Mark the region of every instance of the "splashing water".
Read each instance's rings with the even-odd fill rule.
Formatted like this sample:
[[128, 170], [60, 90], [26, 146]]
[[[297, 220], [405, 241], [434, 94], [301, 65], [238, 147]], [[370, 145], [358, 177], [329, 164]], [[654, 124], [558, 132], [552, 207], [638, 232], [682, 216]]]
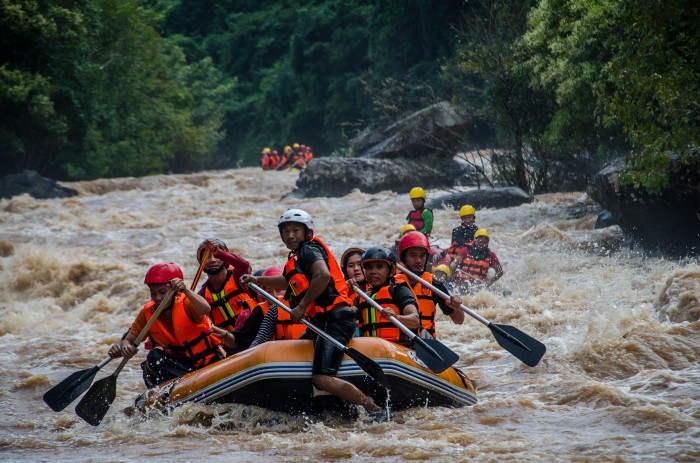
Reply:
[[[350, 246], [392, 245], [410, 207], [409, 197], [388, 192], [370, 195], [355, 191], [341, 198], [287, 199], [283, 196], [294, 188], [296, 173], [244, 169], [186, 175], [102, 180], [69, 184], [81, 194], [70, 199], [36, 200], [26, 195], [0, 201], [0, 408], [0, 458], [4, 461], [210, 461], [243, 462], [276, 461], [562, 461], [700, 461], [700, 321], [700, 266], [696, 260], [676, 261], [647, 256], [628, 247], [619, 229], [593, 230], [591, 217], [577, 220], [571, 212], [587, 199], [581, 194], [544, 194], [530, 204], [504, 210], [477, 210], [477, 224], [491, 232], [490, 246], [504, 265], [505, 275], [490, 291], [462, 297], [465, 304], [488, 320], [516, 327], [548, 345], [548, 351], [539, 366], [530, 369], [500, 347], [486, 327], [469, 317], [458, 327], [439, 313], [438, 328], [442, 341], [461, 356], [458, 365], [479, 383], [478, 404], [463, 409], [418, 408], [396, 413], [392, 422], [370, 425], [329, 415], [318, 417], [288, 415], [234, 404], [187, 404], [167, 416], [129, 417], [122, 412], [144, 388], [139, 367], [141, 351], [119, 375], [116, 400], [101, 426], [93, 429], [68, 409], [54, 414], [42, 401], [43, 393], [73, 372], [94, 366], [128, 327], [149, 296], [142, 278], [148, 266], [159, 261], [174, 261], [182, 267], [188, 282], [197, 270], [196, 247], [205, 237], [219, 237], [257, 268], [285, 263], [287, 253], [276, 228], [277, 217], [289, 207], [306, 209], [314, 217], [317, 233], [338, 256]], [[445, 248], [458, 221], [457, 211], [435, 211], [434, 243]], [[98, 378], [114, 371], [109, 364]]]

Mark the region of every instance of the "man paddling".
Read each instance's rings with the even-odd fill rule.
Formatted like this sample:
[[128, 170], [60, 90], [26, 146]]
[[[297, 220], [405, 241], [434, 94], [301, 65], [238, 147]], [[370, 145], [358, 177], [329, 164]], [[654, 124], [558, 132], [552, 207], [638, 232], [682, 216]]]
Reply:
[[184, 284], [182, 270], [175, 264], [170, 262], [155, 264], [147, 271], [144, 282], [149, 288], [151, 299], [140, 311], [125, 337], [110, 347], [109, 356], [113, 358], [123, 357], [130, 358], [138, 352], [134, 342], [142, 329], [153, 315], [156, 308], [172, 288], [178, 291], [174, 299], [154, 323], [149, 331], [146, 349], [150, 349], [145, 361], [141, 364], [145, 385], [150, 388], [170, 379], [181, 376], [225, 357], [219, 338], [211, 334], [212, 323], [208, 317], [210, 306], [204, 298], [191, 290]]
[[[292, 309], [290, 316], [292, 322], [298, 322], [304, 317], [310, 318], [312, 323], [343, 345], [347, 345], [355, 332], [357, 312], [352, 308], [345, 279], [335, 258], [326, 245], [314, 235], [312, 218], [306, 211], [291, 208], [280, 216], [278, 224], [281, 239], [290, 251], [288, 260], [281, 276], [262, 276], [244, 275], [240, 280], [245, 284], [249, 283], [286, 290]], [[316, 388], [330, 393], [349, 403], [362, 406], [374, 421], [384, 421], [388, 419], [385, 411], [377, 405], [355, 385], [336, 376], [344, 353], [323, 337], [307, 329], [304, 338], [315, 339], [312, 372], [312, 381]]]
[[[421, 283], [409, 278], [404, 274], [398, 274], [395, 278], [397, 282], [407, 282], [412, 289], [416, 297], [422, 328], [433, 337], [437, 337], [435, 320], [436, 306], [439, 306], [443, 313], [449, 316], [452, 321], [457, 324], [462, 324], [464, 320], [464, 314], [460, 309], [461, 299], [455, 295], [446, 300], [433, 293], [431, 289], [425, 287]], [[406, 233], [399, 242], [399, 259], [410, 270], [447, 294], [447, 288], [437, 281], [433, 281], [433, 275], [425, 270], [430, 247], [427, 239], [423, 234], [414, 231]]]

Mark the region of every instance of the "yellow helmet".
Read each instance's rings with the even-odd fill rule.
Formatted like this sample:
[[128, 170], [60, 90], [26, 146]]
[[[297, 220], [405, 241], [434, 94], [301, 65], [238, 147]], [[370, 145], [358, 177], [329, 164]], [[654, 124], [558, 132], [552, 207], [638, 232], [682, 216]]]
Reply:
[[262, 152], [265, 154], [267, 154], [271, 153], [271, 149], [269, 147], [265, 147]]
[[487, 230], [482, 228], [479, 228], [474, 234], [474, 238], [475, 238], [479, 236], [484, 236], [489, 239], [490, 239], [489, 234]]
[[293, 149], [289, 146], [285, 146], [284, 151], [287, 152], [291, 151]]
[[411, 231], [417, 231], [414, 225], [410, 224], [405, 224], [401, 229], [399, 234], [399, 238], [401, 238], [406, 232]]
[[474, 215], [475, 217], [475, 210], [473, 206], [469, 205], [466, 205], [462, 206], [459, 213], [460, 217], [468, 215]]
[[414, 199], [421, 198], [425, 200], [426, 199], [426, 195], [424, 190], [420, 187], [415, 187], [410, 190], [410, 191], [409, 195], [410, 199]]
[[448, 279], [451, 278], [451, 272], [450, 268], [446, 265], [445, 264], [441, 264], [432, 268], [432, 272], [434, 275], [436, 271], [442, 271], [446, 275]]
[[291, 146], [295, 149], [299, 149], [300, 147], [301, 146], [297, 143], [295, 143]]

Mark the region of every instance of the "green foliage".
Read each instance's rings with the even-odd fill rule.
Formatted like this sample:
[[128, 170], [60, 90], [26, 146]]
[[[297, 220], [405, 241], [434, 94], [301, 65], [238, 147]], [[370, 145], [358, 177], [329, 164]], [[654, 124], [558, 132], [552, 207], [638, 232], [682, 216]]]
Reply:
[[256, 163], [260, 148], [300, 142], [313, 146], [317, 154], [340, 152], [356, 131], [382, 124], [442, 100], [449, 100], [473, 114], [476, 124], [464, 146], [499, 148], [493, 162], [500, 180], [536, 192], [582, 188], [603, 159], [626, 152], [629, 170], [624, 179], [655, 192], [667, 184], [669, 170], [698, 161], [700, 133], [700, 77], [700, 6], [689, 0], [652, 1], [592, 0], [418, 0], [365, 2], [360, 0], [71, 0], [2, 0], [0, 4], [0, 161], [4, 173], [31, 168], [54, 178], [75, 179], [188, 171]]
[[634, 149], [626, 158], [631, 169], [623, 179], [655, 193], [669, 184], [668, 174], [676, 161], [682, 164], [697, 163], [700, 150], [700, 109], [697, 99], [700, 94], [700, 7], [697, 3], [677, 0], [661, 3], [645, 0], [637, 2], [619, 4], [615, 10], [620, 34], [625, 38], [606, 65], [606, 76], [609, 81], [598, 85], [602, 117], [604, 124], [621, 123]]
[[0, 68], [0, 130], [4, 164], [10, 171], [32, 168], [55, 178], [78, 179], [184, 171], [203, 168], [222, 137], [220, 126], [223, 114], [216, 101], [230, 90], [231, 83], [225, 81], [209, 60], [187, 64], [178, 48], [161, 38], [154, 27], [153, 13], [134, 0], [101, 0], [97, 1], [67, 2], [62, 6], [40, 1], [3, 2], [0, 23], [4, 31], [0, 44], [5, 61]]
[[537, 78], [535, 82], [555, 95], [558, 108], [546, 134], [551, 145], [562, 146], [567, 142], [598, 153], [627, 153], [629, 171], [623, 179], [656, 193], [667, 184], [672, 156], [686, 163], [698, 153], [700, 110], [697, 105], [700, 38], [698, 27], [698, 5], [694, 2], [679, 0], [661, 3], [649, 0], [630, 2], [619, 0], [547, 0], [539, 3], [530, 16], [530, 28], [524, 38], [530, 54], [529, 64]]

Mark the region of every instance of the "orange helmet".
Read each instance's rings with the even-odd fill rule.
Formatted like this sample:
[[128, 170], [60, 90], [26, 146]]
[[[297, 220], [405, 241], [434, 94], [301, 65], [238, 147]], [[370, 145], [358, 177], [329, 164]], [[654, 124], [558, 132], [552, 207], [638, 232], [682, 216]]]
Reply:
[[183, 279], [183, 273], [179, 266], [171, 262], [159, 263], [150, 267], [145, 276], [144, 283], [147, 284], [164, 284], [175, 278]]

